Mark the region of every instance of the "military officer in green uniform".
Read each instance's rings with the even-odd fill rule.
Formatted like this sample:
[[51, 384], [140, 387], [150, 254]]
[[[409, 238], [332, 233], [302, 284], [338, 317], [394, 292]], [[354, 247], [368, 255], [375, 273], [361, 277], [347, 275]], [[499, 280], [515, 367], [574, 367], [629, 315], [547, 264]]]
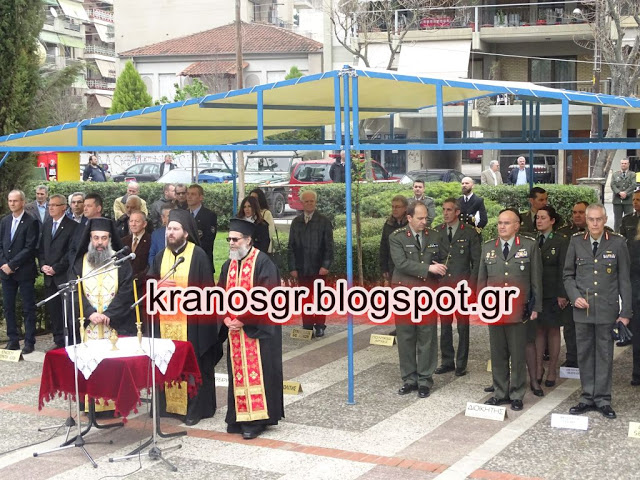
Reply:
[[[498, 238], [485, 242], [482, 248], [477, 287], [479, 291], [488, 286], [502, 287], [515, 286], [519, 288], [520, 292], [513, 307], [513, 313], [502, 318], [499, 322], [489, 325], [490, 342], [494, 396], [484, 403], [491, 405], [498, 405], [511, 402], [511, 410], [522, 410], [527, 378], [525, 355], [525, 349], [527, 341], [527, 326], [524, 322], [535, 321], [542, 308], [542, 269], [540, 251], [534, 239], [517, 234], [521, 223], [519, 215], [515, 210], [505, 209], [498, 216]], [[511, 375], [509, 371], [509, 360], [511, 360]], [[525, 309], [530, 309], [530, 314], [526, 315]]]
[[536, 347], [537, 383], [541, 383], [544, 375], [543, 360], [543, 353], [548, 346], [549, 360], [547, 376], [545, 386], [554, 387], [557, 378], [559, 353], [561, 341], [560, 332], [564, 317], [571, 316], [568, 299], [563, 285], [563, 271], [569, 238], [553, 228], [562, 221], [552, 206], [546, 206], [538, 209], [537, 216], [538, 242], [541, 252], [543, 271], [542, 275], [543, 303], [542, 313], [538, 316], [537, 325]]
[[629, 158], [623, 158], [620, 163], [620, 170], [612, 174], [611, 187], [613, 193], [614, 227], [614, 232], [619, 232], [623, 215], [629, 214], [633, 211], [632, 202], [632, 195], [636, 187], [636, 173], [629, 170]]
[[613, 342], [611, 336], [612, 327], [617, 320], [627, 325], [632, 314], [630, 275], [630, 258], [626, 243], [622, 236], [603, 229], [607, 219], [605, 208], [599, 204], [592, 204], [586, 209], [588, 232], [573, 234], [569, 245], [563, 273], [565, 289], [573, 306], [581, 384], [583, 392], [578, 404], [570, 409], [570, 414], [580, 414], [596, 408], [607, 418], [617, 418], [611, 406], [611, 395], [613, 356]]
[[638, 224], [640, 220], [640, 190], [633, 193], [632, 200], [633, 212], [625, 215], [622, 220], [621, 225], [620, 232], [626, 239], [628, 243], [634, 240], [636, 236]]
[[[389, 240], [391, 258], [395, 266], [392, 277], [392, 285], [437, 287], [437, 276], [444, 276], [448, 269], [441, 263], [437, 262], [439, 251], [439, 236], [435, 230], [426, 228], [428, 211], [426, 205], [420, 201], [409, 203], [407, 211], [408, 225], [391, 233]], [[434, 316], [430, 318], [423, 318], [420, 323], [412, 323], [409, 318], [397, 318], [396, 325], [400, 369], [403, 385], [397, 393], [403, 396], [417, 389], [419, 398], [427, 398], [433, 385], [432, 377], [437, 365], [437, 325]]]
[[575, 233], [585, 231], [587, 227], [586, 222], [586, 208], [588, 207], [589, 203], [585, 201], [581, 201], [572, 206], [572, 215], [571, 220], [557, 230], [560, 233], [566, 235], [569, 239]]
[[537, 231], [536, 226], [536, 221], [535, 216], [538, 209], [548, 204], [548, 195], [545, 189], [538, 187], [532, 187], [528, 197], [530, 208], [528, 211], [520, 213], [521, 221], [519, 233], [526, 234], [534, 236]]
[[[447, 274], [439, 280], [441, 286], [455, 287], [459, 281], [467, 280], [471, 288], [475, 291], [480, 257], [480, 241], [479, 236], [475, 228], [460, 221], [461, 206], [459, 201], [454, 198], [447, 198], [443, 203], [442, 210], [444, 222], [435, 229], [440, 235], [439, 243], [440, 247], [440, 258], [447, 267]], [[469, 316], [456, 313], [457, 322], [458, 340], [457, 355], [454, 356], [453, 335], [452, 329], [453, 315], [440, 315], [441, 331], [440, 343], [441, 359], [441, 365], [435, 370], [434, 374], [443, 374], [454, 370], [456, 376], [465, 376], [469, 350]]]

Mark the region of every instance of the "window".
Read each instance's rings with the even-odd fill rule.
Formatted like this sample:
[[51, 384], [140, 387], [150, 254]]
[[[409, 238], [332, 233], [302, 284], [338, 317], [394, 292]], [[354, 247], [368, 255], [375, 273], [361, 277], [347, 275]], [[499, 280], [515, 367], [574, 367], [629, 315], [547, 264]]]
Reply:
[[316, 164], [314, 165], [304, 165], [296, 171], [295, 176], [296, 179], [303, 182], [326, 182], [330, 181], [329, 172], [330, 165]]
[[130, 167], [126, 170], [126, 174], [131, 175], [137, 175], [142, 173], [142, 171], [143, 165], [139, 164], [138, 165], [134, 165]]
[[531, 59], [529, 62], [529, 80], [534, 83], [554, 88], [567, 89], [576, 89], [576, 56], [570, 57], [563, 57], [559, 59]]

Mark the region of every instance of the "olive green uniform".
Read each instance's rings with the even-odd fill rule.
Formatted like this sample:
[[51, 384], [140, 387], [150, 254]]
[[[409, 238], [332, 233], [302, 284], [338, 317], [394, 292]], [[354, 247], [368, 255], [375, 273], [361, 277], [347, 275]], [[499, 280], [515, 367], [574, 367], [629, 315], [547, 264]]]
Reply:
[[[505, 260], [503, 253], [503, 241], [499, 238], [485, 242], [482, 248], [477, 287], [479, 291], [488, 286], [502, 287], [513, 286], [520, 288], [520, 294], [514, 305], [512, 314], [489, 326], [494, 395], [498, 399], [522, 400], [526, 390], [527, 374], [525, 356], [525, 349], [527, 341], [527, 327], [523, 320], [525, 309], [531, 298], [533, 299], [532, 311], [542, 312], [542, 264], [540, 250], [534, 239], [517, 234]], [[511, 359], [511, 376], [509, 372], [509, 363]]]
[[568, 298], [564, 287], [563, 278], [563, 271], [569, 240], [567, 236], [557, 231], [555, 232], [550, 232], [543, 244], [540, 248], [541, 252], [543, 271], [542, 275], [543, 303], [543, 310], [537, 321], [539, 326], [550, 327], [560, 327], [563, 323], [563, 318], [570, 315], [570, 308], [561, 309], [558, 303], [558, 297]]
[[[402, 380], [406, 384], [432, 388], [433, 382], [432, 376], [437, 366], [437, 326], [434, 317], [424, 319], [419, 323], [412, 323], [409, 318], [398, 318], [396, 324], [397, 339], [400, 369]], [[435, 230], [427, 228], [421, 234], [420, 249], [409, 225], [393, 232], [389, 237], [390, 253], [395, 266], [392, 278], [392, 284], [410, 287], [417, 286], [427, 286], [434, 289], [437, 284], [435, 278], [429, 274], [428, 269], [432, 262], [438, 259], [439, 250], [438, 235]]]
[[569, 244], [563, 274], [565, 288], [570, 300], [574, 305], [577, 298], [582, 297], [589, 303], [589, 309], [573, 308], [573, 315], [576, 327], [578, 362], [583, 393], [579, 402], [589, 405], [601, 407], [611, 404], [611, 393], [613, 357], [613, 342], [611, 336], [611, 330], [618, 317], [631, 318], [632, 314], [630, 274], [630, 258], [625, 240], [621, 235], [605, 231], [601, 237], [595, 253], [589, 232], [573, 234]]
[[[447, 265], [447, 274], [439, 280], [441, 286], [455, 287], [459, 281], [467, 280], [471, 288], [475, 290], [480, 260], [480, 239], [476, 229], [459, 221], [454, 234], [452, 227], [452, 238], [449, 242], [448, 233], [448, 227], [446, 223], [440, 225], [435, 229], [440, 235], [440, 260]], [[469, 349], [469, 316], [456, 313], [457, 329], [459, 337], [457, 353], [454, 364], [454, 352], [452, 327], [453, 315], [440, 315], [441, 329], [440, 338], [441, 366], [446, 368], [451, 367], [460, 372], [466, 371]]]
[[[618, 171], [612, 174], [611, 187], [613, 194], [613, 199], [612, 201], [614, 213], [614, 229], [616, 232], [620, 232], [620, 227], [623, 216], [633, 212], [632, 199], [634, 191], [636, 187], [636, 174], [630, 170], [625, 171], [627, 172]], [[619, 196], [622, 191], [626, 192], [626, 198], [623, 199]]]

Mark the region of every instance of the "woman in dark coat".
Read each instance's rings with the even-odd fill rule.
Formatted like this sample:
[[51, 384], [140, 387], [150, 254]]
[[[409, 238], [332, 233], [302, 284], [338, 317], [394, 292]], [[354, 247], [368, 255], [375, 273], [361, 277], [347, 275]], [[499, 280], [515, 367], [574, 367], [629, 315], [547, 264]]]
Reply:
[[240, 205], [237, 218], [242, 219], [249, 222], [254, 223], [253, 246], [266, 253], [268, 252], [271, 240], [270, 239], [268, 223], [263, 219], [258, 201], [255, 197], [249, 196], [244, 198]]

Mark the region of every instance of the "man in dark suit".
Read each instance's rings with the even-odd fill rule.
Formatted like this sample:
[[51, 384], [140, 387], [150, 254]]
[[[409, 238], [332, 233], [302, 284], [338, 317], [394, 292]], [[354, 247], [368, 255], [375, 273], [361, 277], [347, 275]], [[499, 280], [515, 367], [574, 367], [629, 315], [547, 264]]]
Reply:
[[525, 157], [521, 156], [517, 160], [517, 167], [512, 169], [508, 177], [508, 183], [512, 185], [529, 185], [531, 180], [531, 175], [530, 168], [526, 165], [526, 161]]
[[[41, 237], [38, 258], [40, 269], [44, 275], [45, 296], [48, 297], [56, 293], [59, 285], [66, 282], [68, 278], [69, 260], [68, 252], [76, 229], [83, 227], [65, 215], [65, 210], [67, 206], [65, 195], [55, 194], [49, 200], [49, 209], [50, 217], [44, 222]], [[53, 339], [57, 348], [65, 347], [63, 308], [62, 296], [57, 296], [47, 302], [47, 308], [51, 321]]]
[[[391, 257], [395, 265], [392, 280], [393, 286], [424, 286], [435, 287], [438, 276], [446, 276], [447, 270], [445, 265], [436, 261], [439, 253], [439, 233], [427, 227], [428, 208], [421, 200], [409, 204], [407, 212], [408, 223], [406, 227], [394, 231], [389, 238]], [[427, 398], [433, 385], [433, 375], [437, 365], [438, 354], [437, 349], [437, 322], [434, 314], [422, 319], [419, 323], [413, 323], [408, 317], [397, 317], [396, 326], [400, 371], [404, 385], [398, 390], [398, 395], [405, 395], [417, 389], [419, 398]]]
[[145, 214], [139, 211], [135, 211], [129, 214], [129, 228], [130, 234], [122, 239], [123, 246], [128, 246], [133, 254], [134, 252], [136, 257], [132, 262], [132, 267], [134, 279], [137, 279], [138, 292], [143, 291], [145, 285], [147, 272], [149, 267], [148, 260], [151, 243], [151, 235], [146, 231], [147, 221]]
[[73, 220], [73, 221], [82, 225], [86, 224], [88, 219], [84, 215], [84, 206], [85, 194], [82, 192], [74, 192], [70, 197], [69, 201], [70, 205], [66, 212], [66, 216]]
[[474, 181], [469, 177], [464, 177], [461, 182], [462, 196], [458, 199], [460, 210], [459, 218], [463, 222], [477, 227], [481, 229], [485, 227], [488, 221], [487, 214], [483, 198], [476, 195], [473, 192]]
[[162, 208], [161, 215], [161, 226], [152, 232], [150, 242], [151, 243], [148, 258], [148, 264], [151, 268], [153, 264], [153, 260], [157, 254], [166, 248], [166, 224], [167, 226], [170, 211], [176, 208], [174, 204], [167, 204]]
[[[480, 238], [475, 229], [464, 224], [460, 219], [460, 203], [453, 198], [449, 198], [443, 201], [442, 209], [444, 221], [436, 230], [440, 236], [439, 242], [440, 248], [439, 261], [447, 266], [447, 274], [440, 279], [440, 285], [455, 288], [459, 281], [467, 280], [471, 289], [475, 291], [475, 285], [477, 278], [480, 260]], [[442, 374], [455, 370], [455, 376], [465, 376], [469, 349], [469, 316], [456, 313], [457, 329], [459, 337], [457, 355], [454, 356], [452, 324], [454, 315], [440, 315], [441, 329], [440, 346], [442, 363], [433, 373]]]
[[187, 203], [191, 214], [195, 218], [200, 245], [210, 259], [214, 274], [215, 272], [213, 253], [214, 243], [217, 231], [217, 215], [212, 211], [202, 205], [204, 198], [204, 192], [202, 187], [197, 184], [191, 184], [187, 190]]
[[48, 203], [48, 188], [44, 185], [38, 185], [35, 190], [36, 200], [25, 205], [25, 212], [37, 219], [41, 226], [47, 219], [49, 215], [47, 203]]
[[34, 352], [36, 315], [34, 282], [37, 275], [36, 258], [39, 235], [39, 221], [24, 212], [25, 198], [24, 191], [14, 190], [8, 194], [8, 203], [11, 213], [0, 220], [0, 278], [2, 286], [4, 313], [7, 325], [7, 333], [9, 341], [5, 348], [9, 350], [19, 350], [19, 336], [16, 321], [16, 300], [19, 289], [21, 295], [23, 308], [25, 329], [25, 342], [22, 352], [26, 354]]
[[164, 158], [164, 162], [160, 165], [160, 171], [159, 169], [160, 177], [161, 177], [166, 173], [178, 167], [172, 162], [173, 158], [171, 154], [166, 154]]
[[611, 332], [615, 322], [619, 321], [628, 326], [632, 313], [632, 293], [630, 281], [630, 255], [623, 236], [604, 230], [607, 220], [606, 209], [601, 204], [592, 204], [586, 209], [588, 232], [574, 234], [569, 244], [563, 272], [564, 286], [573, 307], [581, 385], [583, 391], [578, 404], [570, 409], [570, 414], [581, 414], [587, 411], [598, 409], [605, 418], [613, 419], [617, 416], [611, 406], [611, 397], [613, 358], [613, 344]]

